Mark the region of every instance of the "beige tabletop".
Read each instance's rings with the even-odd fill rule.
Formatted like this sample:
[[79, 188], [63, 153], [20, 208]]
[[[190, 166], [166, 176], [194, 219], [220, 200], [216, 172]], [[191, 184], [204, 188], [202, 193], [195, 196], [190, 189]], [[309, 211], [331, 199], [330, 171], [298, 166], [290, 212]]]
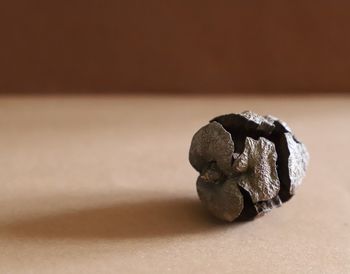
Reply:
[[[350, 273], [350, 123], [350, 96], [235, 97], [125, 96], [97, 97], [0, 97], [0, 273], [257, 273]], [[311, 155], [311, 160], [306, 178], [291, 201], [263, 217], [247, 223], [225, 224], [212, 219], [201, 206], [197, 198], [195, 184], [197, 174], [188, 162], [188, 151], [192, 135], [211, 118], [220, 114], [243, 111], [247, 108], [261, 114], [272, 114], [287, 121], [299, 139], [305, 142]]]

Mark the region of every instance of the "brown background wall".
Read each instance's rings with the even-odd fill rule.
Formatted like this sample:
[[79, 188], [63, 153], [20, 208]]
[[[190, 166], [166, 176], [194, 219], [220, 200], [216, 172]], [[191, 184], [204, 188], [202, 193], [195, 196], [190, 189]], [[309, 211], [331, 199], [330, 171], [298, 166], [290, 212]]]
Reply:
[[264, 1], [258, 0], [232, 1], [150, 1], [104, 1], [100, 0], [92, 1], [79, 0], [65, 1], [36, 1], [10, 0], [0, 5], [0, 92], [97, 92], [140, 91], [204, 92], [219, 91], [227, 92], [250, 91], [278, 92], [283, 91], [305, 91], [322, 92], [341, 91], [346, 92], [350, 90], [350, 64], [349, 53], [350, 1]]

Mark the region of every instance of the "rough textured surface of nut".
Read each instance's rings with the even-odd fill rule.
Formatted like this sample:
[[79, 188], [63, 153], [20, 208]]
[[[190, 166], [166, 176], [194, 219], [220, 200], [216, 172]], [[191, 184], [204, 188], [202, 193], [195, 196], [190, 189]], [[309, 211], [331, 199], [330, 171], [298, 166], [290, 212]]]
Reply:
[[254, 204], [260, 201], [267, 201], [277, 196], [280, 187], [280, 183], [278, 178], [276, 164], [277, 156], [274, 144], [270, 141], [264, 138], [259, 138], [259, 140], [255, 140], [247, 136], [245, 144], [245, 148], [242, 154], [234, 161], [233, 168], [239, 175], [237, 183], [249, 193]]
[[222, 125], [216, 122], [212, 122], [205, 126], [200, 129], [193, 137], [190, 152], [190, 162], [194, 168], [198, 171], [203, 170], [208, 164], [215, 161], [223, 172], [228, 174], [232, 172], [231, 163], [234, 151], [234, 144], [232, 140], [231, 135], [224, 129]]
[[200, 199], [206, 208], [215, 216], [226, 221], [232, 221], [236, 219], [246, 220], [251, 219], [258, 215], [262, 215], [274, 208], [289, 200], [294, 195], [296, 187], [300, 184], [305, 174], [309, 156], [305, 146], [293, 136], [287, 124], [272, 116], [261, 116], [250, 111], [246, 111], [240, 114], [229, 114], [216, 117], [198, 131], [193, 137], [189, 155], [190, 162], [195, 169], [200, 172], [197, 182], [197, 189]]
[[306, 149], [305, 145], [296, 140], [291, 133], [285, 133], [285, 135], [287, 142], [290, 155], [288, 159], [289, 176], [291, 181], [290, 192], [292, 194], [294, 194], [296, 188], [300, 185], [302, 180], [305, 175], [306, 169], [309, 159], [309, 155]]
[[202, 202], [213, 215], [220, 219], [227, 221], [232, 221], [238, 217], [241, 213], [243, 208], [243, 197], [237, 185], [234, 181], [234, 179], [229, 179], [219, 184], [212, 184], [208, 182], [203, 182], [199, 176], [197, 183], [197, 189], [199, 197]]

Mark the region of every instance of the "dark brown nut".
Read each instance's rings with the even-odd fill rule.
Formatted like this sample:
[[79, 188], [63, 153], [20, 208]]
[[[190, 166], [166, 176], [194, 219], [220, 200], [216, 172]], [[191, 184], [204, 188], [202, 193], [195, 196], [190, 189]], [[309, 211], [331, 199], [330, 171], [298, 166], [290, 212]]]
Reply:
[[231, 114], [219, 116], [213, 119], [206, 125], [197, 131], [193, 137], [189, 154], [189, 160], [191, 164], [200, 174], [197, 180], [197, 191], [200, 199], [206, 208], [215, 216], [225, 221], [242, 220], [248, 220], [265, 213], [287, 201], [292, 197], [304, 177], [309, 159], [309, 155], [305, 146], [295, 138], [290, 129], [285, 123], [272, 116], [261, 116], [249, 111], [238, 114]]

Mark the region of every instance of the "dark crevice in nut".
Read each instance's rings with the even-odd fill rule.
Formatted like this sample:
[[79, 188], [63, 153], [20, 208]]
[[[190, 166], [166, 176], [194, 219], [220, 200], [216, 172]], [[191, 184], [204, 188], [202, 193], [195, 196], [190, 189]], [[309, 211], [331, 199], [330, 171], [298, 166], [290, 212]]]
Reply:
[[265, 201], [260, 201], [254, 204], [249, 194], [244, 188], [240, 187], [240, 190], [243, 196], [244, 200], [244, 207], [240, 215], [236, 220], [237, 221], [248, 221], [252, 220], [257, 216], [262, 216], [271, 210], [272, 208], [281, 206], [282, 203], [278, 196], [277, 196], [272, 199]]
[[236, 220], [239, 222], [240, 221], [248, 221], [253, 220], [258, 213], [251, 198], [251, 197], [247, 191], [243, 188], [239, 186], [239, 189], [243, 196], [244, 204], [243, 210]]
[[204, 168], [203, 169], [200, 173], [200, 177], [203, 182], [213, 183], [218, 184], [224, 182], [227, 178], [219, 168], [216, 162], [214, 161], [210, 161], [212, 162], [209, 162], [208, 166]]
[[284, 202], [288, 201], [292, 196], [291, 192], [290, 191], [290, 181], [288, 165], [289, 152], [288, 148], [284, 134], [277, 131], [274, 131], [274, 132], [270, 138], [272, 142], [274, 142], [276, 148], [277, 156], [278, 154], [277, 161], [277, 170], [280, 182], [280, 190], [278, 196], [279, 194], [280, 199]]

